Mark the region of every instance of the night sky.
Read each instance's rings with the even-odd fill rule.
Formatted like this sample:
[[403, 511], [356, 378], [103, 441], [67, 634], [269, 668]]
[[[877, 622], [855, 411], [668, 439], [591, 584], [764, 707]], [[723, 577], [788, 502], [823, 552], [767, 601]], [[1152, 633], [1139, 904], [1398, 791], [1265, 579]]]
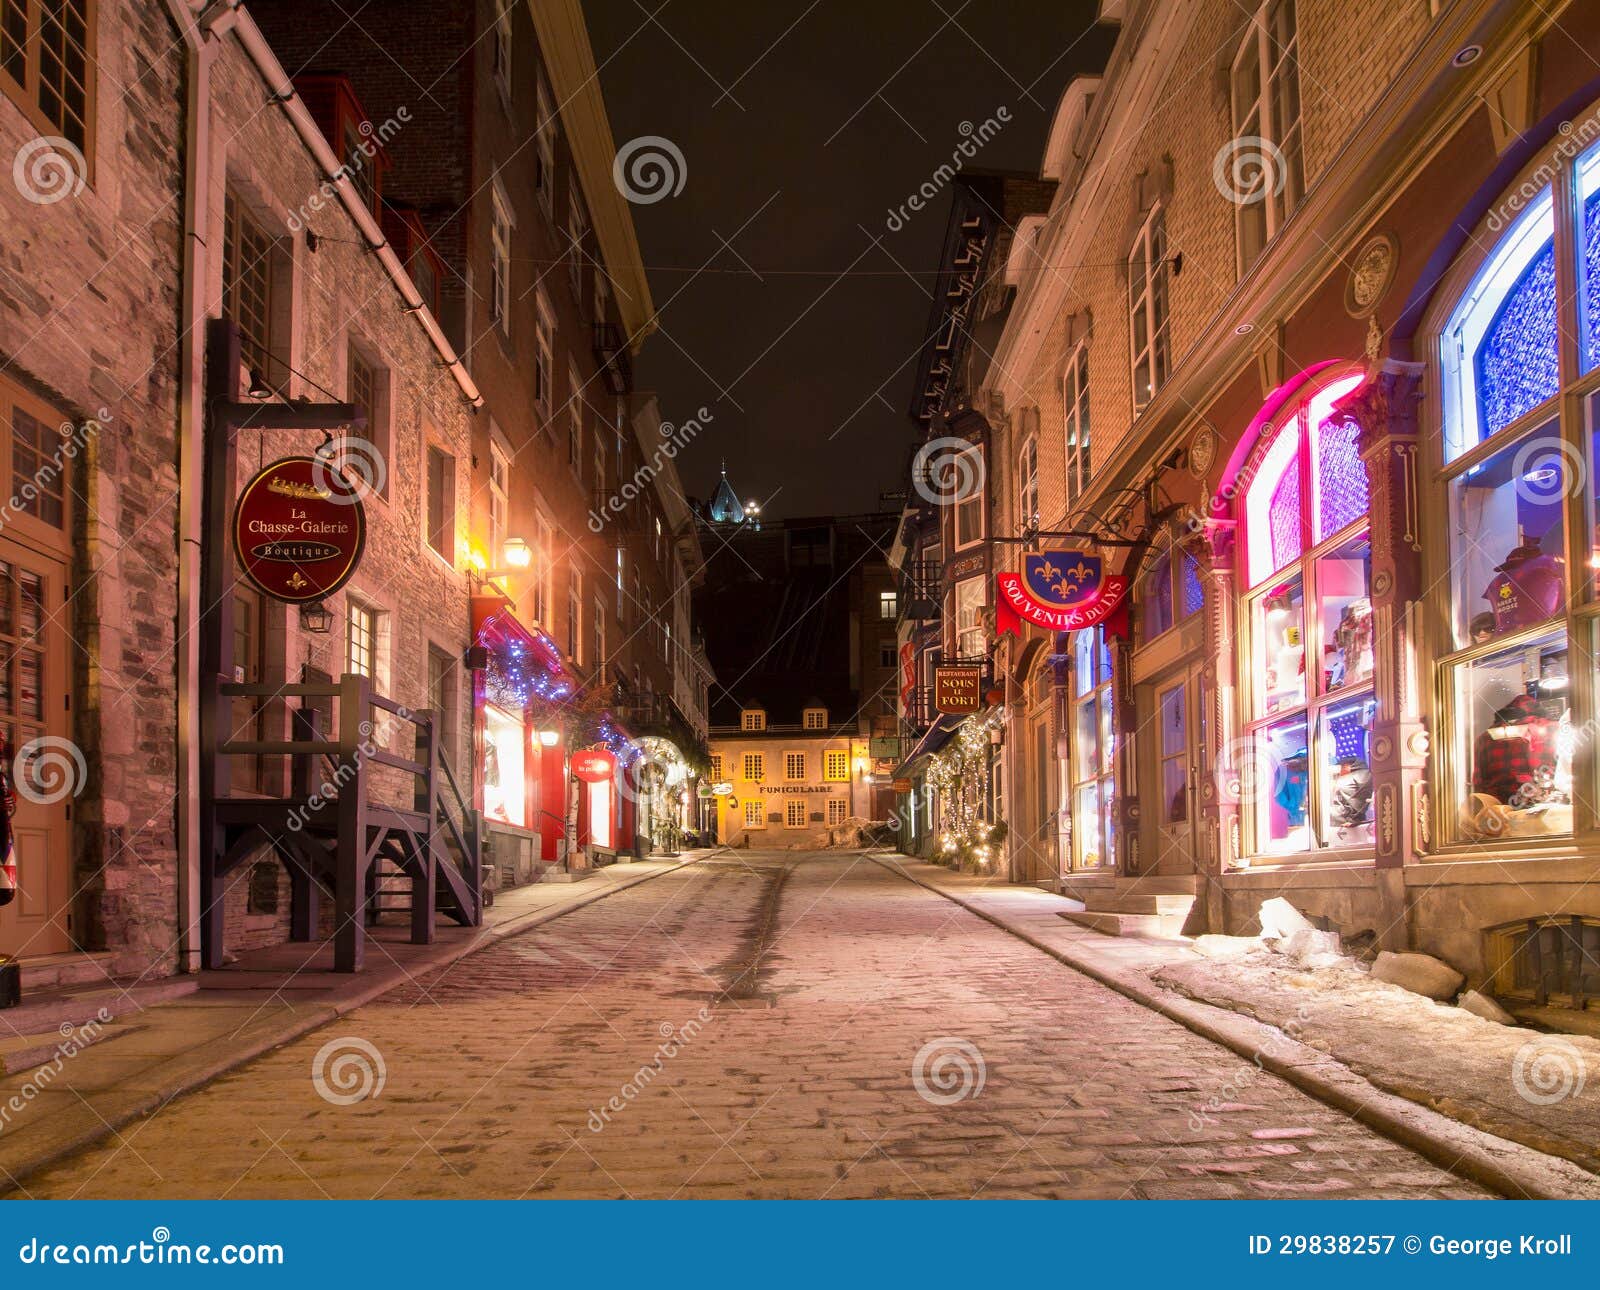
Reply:
[[961, 145], [963, 121], [975, 128], [994, 117], [1000, 131], [966, 165], [968, 169], [1038, 171], [1044, 140], [1062, 89], [1073, 73], [1102, 63], [1112, 33], [1091, 28], [1095, 4], [1024, 0], [826, 0], [747, 4], [683, 0], [583, 0], [616, 145], [650, 134], [670, 140], [682, 152], [687, 169], [681, 193], [632, 208], [660, 322], [636, 365], [638, 389], [659, 391], [665, 419], [680, 424], [705, 405], [715, 420], [678, 460], [689, 495], [708, 498], [722, 457], [741, 496], [760, 498], [769, 517], [878, 509], [880, 490], [899, 488], [913, 432], [905, 411], [949, 207], [946, 195], [890, 232], [889, 217]]

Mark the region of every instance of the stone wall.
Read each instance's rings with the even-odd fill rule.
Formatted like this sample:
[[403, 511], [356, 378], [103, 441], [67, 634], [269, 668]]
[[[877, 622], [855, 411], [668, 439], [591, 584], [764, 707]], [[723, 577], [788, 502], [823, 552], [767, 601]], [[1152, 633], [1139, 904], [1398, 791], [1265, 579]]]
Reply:
[[[267, 681], [298, 683], [308, 668], [335, 678], [346, 670], [346, 612], [353, 599], [379, 614], [373, 689], [418, 713], [429, 707], [429, 649], [452, 660], [447, 682], [454, 713], [442, 747], [465, 785], [470, 757], [471, 676], [460, 664], [470, 637], [468, 563], [473, 414], [417, 319], [403, 312], [403, 300], [376, 256], [366, 250], [356, 224], [337, 200], [311, 211], [306, 204], [324, 178], [284, 112], [264, 106], [265, 84], [235, 39], [225, 39], [215, 74], [212, 175], [208, 206], [212, 246], [222, 246], [225, 197], [230, 188], [277, 241], [274, 288], [283, 290], [293, 307], [279, 333], [285, 365], [304, 375], [289, 374], [283, 393], [317, 402], [347, 397], [351, 346], [387, 373], [386, 409], [369, 431], [382, 450], [383, 489], [366, 500], [368, 531], [363, 560], [347, 587], [325, 602], [335, 621], [327, 635], [306, 632], [293, 608], [266, 603]], [[273, 925], [246, 911], [250, 863], [231, 872], [226, 900], [229, 928], [245, 934], [230, 950], [286, 937], [289, 903], [282, 899]], [[446, 554], [428, 543], [426, 513], [428, 450], [442, 451], [453, 467], [454, 521]], [[264, 464], [284, 455], [314, 451], [322, 441], [320, 433], [246, 432], [240, 436], [238, 469], [241, 485]], [[370, 772], [376, 799], [409, 806], [415, 779], [400, 772], [378, 767]], [[414, 743], [411, 723], [397, 720], [380, 739], [383, 747], [409, 757]], [[208, 292], [215, 309], [221, 298], [221, 263], [214, 260]], [[268, 723], [285, 722], [287, 704], [268, 705]], [[298, 219], [316, 236], [316, 248], [292, 230]]]
[[84, 755], [88, 776], [72, 803], [72, 939], [81, 948], [114, 950], [119, 971], [164, 970], [174, 962], [177, 946], [175, 617], [177, 597], [177, 345], [182, 217], [183, 49], [162, 4], [96, 5], [97, 88], [90, 173], [72, 172], [65, 188], [53, 188], [37, 169], [19, 187], [12, 164], [40, 135], [9, 98], [0, 98], [0, 219], [6, 229], [0, 285], [0, 358], [5, 378], [46, 400], [66, 422], [102, 421], [75, 463], [76, 520], [69, 597], [73, 739]]

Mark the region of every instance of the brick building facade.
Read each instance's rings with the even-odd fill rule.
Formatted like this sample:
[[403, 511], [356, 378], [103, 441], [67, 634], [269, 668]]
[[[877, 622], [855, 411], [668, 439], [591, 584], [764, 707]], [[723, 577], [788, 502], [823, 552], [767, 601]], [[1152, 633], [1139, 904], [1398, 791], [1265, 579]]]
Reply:
[[1190, 930], [1251, 931], [1260, 900], [1280, 893], [1332, 929], [1437, 953], [1520, 1007], [1581, 1008], [1595, 988], [1595, 762], [1583, 732], [1593, 720], [1591, 378], [1596, 76], [1584, 49], [1600, 21], [1595, 5], [1267, 3], [1259, 8], [1153, 2], [1102, 7], [1120, 31], [1106, 70], [1067, 89], [1040, 170], [1060, 187], [1028, 250], [1008, 268], [1017, 299], [972, 406], [980, 413], [991, 537], [1037, 528], [1082, 533], [1044, 546], [1095, 550], [1133, 585], [1131, 633], [984, 638], [1003, 677], [1009, 874], [1077, 894], [1103, 926], [1138, 925], [1140, 903], [1191, 894]]

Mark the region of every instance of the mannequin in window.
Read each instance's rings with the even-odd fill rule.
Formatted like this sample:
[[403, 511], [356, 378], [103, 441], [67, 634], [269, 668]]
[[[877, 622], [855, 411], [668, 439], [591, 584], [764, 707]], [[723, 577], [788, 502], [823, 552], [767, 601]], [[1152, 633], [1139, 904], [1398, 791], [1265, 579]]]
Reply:
[[1496, 633], [1514, 631], [1536, 624], [1563, 612], [1565, 603], [1565, 577], [1564, 560], [1559, 556], [1542, 553], [1538, 538], [1520, 543], [1496, 569], [1496, 576], [1482, 595], [1490, 602]]
[[1305, 823], [1307, 790], [1309, 775], [1309, 759], [1306, 751], [1301, 749], [1281, 762], [1278, 772], [1274, 801], [1285, 812], [1289, 829], [1297, 828]]
[[1540, 714], [1535, 700], [1527, 695], [1519, 695], [1493, 715], [1492, 724], [1478, 735], [1474, 746], [1473, 769], [1473, 790], [1501, 803], [1516, 806], [1528, 806], [1546, 797], [1545, 787], [1553, 781], [1556, 755], [1556, 723]]

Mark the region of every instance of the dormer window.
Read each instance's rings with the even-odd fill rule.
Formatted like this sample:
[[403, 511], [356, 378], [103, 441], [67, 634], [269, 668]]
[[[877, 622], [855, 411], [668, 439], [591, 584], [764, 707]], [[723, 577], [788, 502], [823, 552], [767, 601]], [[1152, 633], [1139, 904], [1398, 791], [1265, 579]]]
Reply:
[[809, 707], [803, 711], [803, 729], [810, 731], [816, 731], [825, 730], [828, 725], [828, 713], [826, 708], [820, 707]]
[[741, 730], [748, 732], [760, 732], [766, 730], [766, 712], [761, 709], [743, 709], [741, 715]]

